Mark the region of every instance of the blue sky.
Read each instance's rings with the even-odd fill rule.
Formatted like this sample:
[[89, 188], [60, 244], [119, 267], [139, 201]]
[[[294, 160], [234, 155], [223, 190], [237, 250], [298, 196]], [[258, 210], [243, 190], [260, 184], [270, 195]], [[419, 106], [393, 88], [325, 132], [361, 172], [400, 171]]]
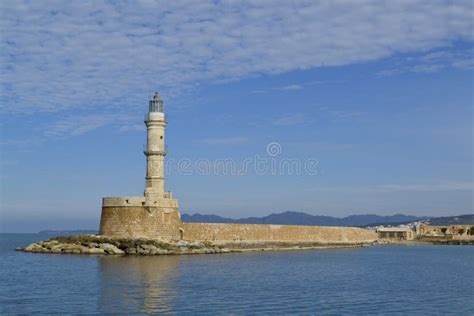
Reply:
[[[335, 216], [369, 213], [381, 214], [450, 215], [473, 212], [473, 8], [472, 1], [263, 1], [241, 2], [217, 1], [124, 1], [2, 1], [0, 22], [1, 98], [1, 219], [3, 231], [35, 231], [48, 228], [97, 228], [102, 196], [142, 195], [146, 162], [141, 148], [145, 140], [144, 116], [148, 100], [157, 89], [163, 96], [169, 121], [166, 137], [169, 167], [165, 185], [174, 192], [183, 213], [210, 213], [232, 217], [260, 216], [288, 210]], [[257, 156], [279, 164], [282, 160], [317, 161], [311, 173], [255, 172], [253, 164], [244, 174], [200, 173], [195, 170], [185, 170], [177, 163], [204, 161], [214, 168], [217, 159], [229, 159], [238, 167]], [[267, 145], [278, 143], [278, 156], [268, 156]]]

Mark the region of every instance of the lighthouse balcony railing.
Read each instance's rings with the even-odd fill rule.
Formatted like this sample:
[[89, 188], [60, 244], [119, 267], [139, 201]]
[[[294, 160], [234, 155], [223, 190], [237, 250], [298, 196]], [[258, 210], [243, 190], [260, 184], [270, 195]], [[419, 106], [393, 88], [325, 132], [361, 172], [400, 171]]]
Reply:
[[[145, 114], [144, 116], [144, 120], [146, 123], [149, 119], [149, 114], [150, 113], [157, 113], [155, 112], [150, 112], [147, 114]], [[167, 117], [167, 115], [165, 114], [163, 114], [163, 119], [166, 123], [168, 122]], [[162, 113], [161, 111], [160, 113]]]
[[167, 153], [168, 148], [166, 144], [164, 147], [165, 148], [153, 148], [149, 149], [147, 145], [145, 143], [143, 146], [143, 151], [145, 155], [166, 155]]

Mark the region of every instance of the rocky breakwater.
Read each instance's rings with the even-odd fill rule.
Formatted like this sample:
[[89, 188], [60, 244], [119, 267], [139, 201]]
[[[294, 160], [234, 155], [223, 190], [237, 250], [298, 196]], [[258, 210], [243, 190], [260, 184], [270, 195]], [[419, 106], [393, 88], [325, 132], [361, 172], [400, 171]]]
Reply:
[[157, 240], [141, 239], [120, 239], [110, 238], [92, 235], [78, 236], [55, 237], [45, 241], [33, 243], [24, 248], [18, 248], [15, 250], [20, 251], [38, 253], [67, 254], [109, 255], [167, 255], [190, 254], [204, 254], [227, 253], [232, 251], [224, 247], [207, 242], [201, 242], [197, 241], [193, 242], [184, 241], [172, 242], [166, 242]]

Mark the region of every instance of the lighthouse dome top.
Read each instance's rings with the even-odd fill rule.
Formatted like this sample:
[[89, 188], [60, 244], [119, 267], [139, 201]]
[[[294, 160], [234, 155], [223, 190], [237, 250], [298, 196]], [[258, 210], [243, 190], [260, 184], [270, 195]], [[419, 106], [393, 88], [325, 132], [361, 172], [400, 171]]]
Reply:
[[163, 99], [162, 101], [158, 92], [155, 92], [154, 96], [153, 97], [149, 102], [149, 112], [159, 112], [163, 113], [164, 107]]

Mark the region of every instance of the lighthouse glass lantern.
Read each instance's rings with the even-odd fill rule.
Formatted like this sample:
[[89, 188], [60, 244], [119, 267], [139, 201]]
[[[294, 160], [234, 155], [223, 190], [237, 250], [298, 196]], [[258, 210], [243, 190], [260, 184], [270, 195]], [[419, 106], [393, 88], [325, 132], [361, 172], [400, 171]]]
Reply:
[[156, 92], [152, 100], [149, 101], [149, 112], [158, 112], [163, 113], [163, 100], [161, 100], [159, 95], [158, 92]]

